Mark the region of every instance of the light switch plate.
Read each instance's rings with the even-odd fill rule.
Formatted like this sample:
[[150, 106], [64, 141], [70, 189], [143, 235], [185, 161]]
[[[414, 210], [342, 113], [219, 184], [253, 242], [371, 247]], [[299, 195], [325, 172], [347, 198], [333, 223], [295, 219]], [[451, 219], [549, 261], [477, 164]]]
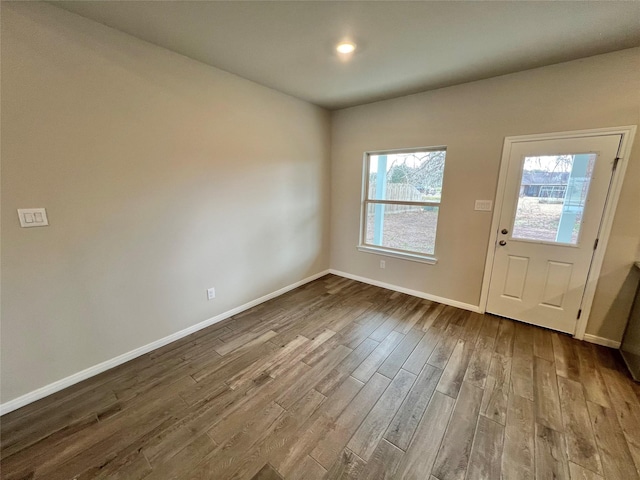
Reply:
[[491, 211], [492, 209], [492, 200], [476, 200], [475, 203], [475, 210], [478, 211]]
[[48, 226], [49, 225], [45, 208], [32, 208], [28, 209], [18, 209], [18, 214], [20, 222], [21, 227], [25, 228], [36, 227]]

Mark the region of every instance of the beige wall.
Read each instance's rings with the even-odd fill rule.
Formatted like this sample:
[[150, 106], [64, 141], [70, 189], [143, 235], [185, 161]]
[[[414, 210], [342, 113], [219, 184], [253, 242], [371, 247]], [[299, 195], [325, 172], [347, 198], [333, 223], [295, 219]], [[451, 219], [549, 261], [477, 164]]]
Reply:
[[[337, 270], [478, 306], [491, 222], [491, 213], [474, 211], [474, 199], [494, 199], [504, 136], [640, 124], [640, 49], [632, 49], [614, 53], [334, 112], [332, 118], [332, 182], [331, 267]], [[356, 251], [359, 235], [360, 197], [363, 152], [367, 151], [445, 145], [448, 149], [436, 246], [437, 266], [386, 257], [386, 270], [379, 269], [379, 256]], [[636, 138], [594, 302], [587, 333], [619, 341], [632, 300], [633, 283], [628, 276], [637, 254], [640, 235], [640, 140]]]
[[[328, 268], [329, 178], [329, 114], [324, 110], [154, 46], [46, 4], [9, 4], [2, 2], [2, 316], [1, 369], [3, 402], [183, 329]], [[47, 207], [50, 228], [20, 229], [16, 212], [19, 207]], [[218, 298], [207, 302], [205, 288], [215, 286]]]

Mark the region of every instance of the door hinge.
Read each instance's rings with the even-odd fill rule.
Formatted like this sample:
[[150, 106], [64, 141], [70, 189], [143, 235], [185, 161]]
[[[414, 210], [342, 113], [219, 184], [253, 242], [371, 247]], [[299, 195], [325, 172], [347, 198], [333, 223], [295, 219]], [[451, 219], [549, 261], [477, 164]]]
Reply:
[[580, 319], [582, 310], [580, 308], [577, 315], [577, 319]]
[[612, 172], [613, 171], [615, 171], [617, 167], [618, 163], [621, 158], [620, 157], [616, 157], [613, 162]]
[[594, 248], [594, 251], [597, 247], [599, 242], [599, 240], [597, 237], [594, 242], [593, 250]]

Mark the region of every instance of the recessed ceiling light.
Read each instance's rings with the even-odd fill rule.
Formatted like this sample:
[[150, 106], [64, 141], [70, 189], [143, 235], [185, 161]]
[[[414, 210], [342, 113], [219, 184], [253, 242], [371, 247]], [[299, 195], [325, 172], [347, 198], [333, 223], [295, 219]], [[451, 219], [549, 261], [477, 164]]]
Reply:
[[355, 44], [354, 44], [350, 42], [343, 42], [339, 44], [338, 44], [336, 48], [336, 49], [339, 53], [346, 54], [354, 52], [356, 48]]

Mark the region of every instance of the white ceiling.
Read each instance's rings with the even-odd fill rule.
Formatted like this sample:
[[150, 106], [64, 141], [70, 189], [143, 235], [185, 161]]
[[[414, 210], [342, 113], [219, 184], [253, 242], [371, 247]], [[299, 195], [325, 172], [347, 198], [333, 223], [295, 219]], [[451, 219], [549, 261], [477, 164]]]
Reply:
[[[640, 45], [640, 2], [588, 1], [432, 2], [377, 1], [373, 2], [319, 1], [272, 1], [256, 2], [234, 1], [98, 1], [51, 2], [65, 9], [205, 63], [330, 109], [335, 109], [476, 80]], [[334, 50], [335, 44], [346, 38], [352, 39], [359, 47], [349, 62], [340, 61]]]

